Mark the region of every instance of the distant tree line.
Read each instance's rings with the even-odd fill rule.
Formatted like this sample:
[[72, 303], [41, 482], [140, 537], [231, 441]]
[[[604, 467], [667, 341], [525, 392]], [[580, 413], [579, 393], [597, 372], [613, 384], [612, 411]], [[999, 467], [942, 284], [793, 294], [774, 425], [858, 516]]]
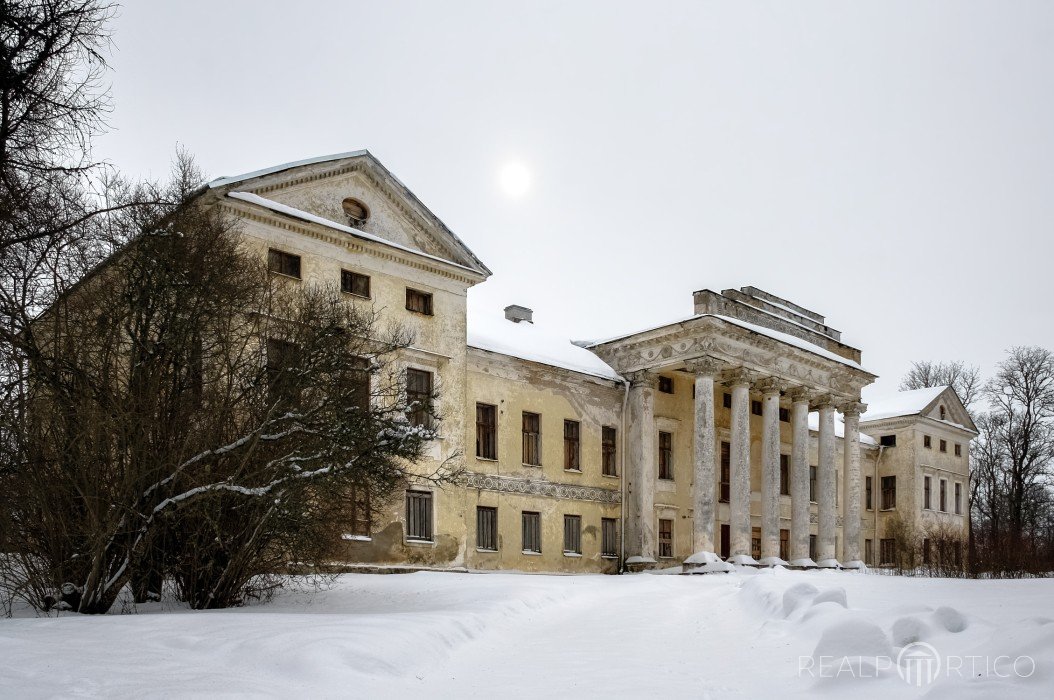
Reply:
[[[906, 569], [921, 566], [924, 558], [931, 563], [939, 552], [931, 551], [923, 558], [919, 542], [930, 540], [929, 546], [949, 554], [936, 557], [938, 573], [966, 571], [973, 575], [1005, 577], [1054, 573], [1054, 372], [1054, 353], [1039, 347], [1012, 347], [991, 378], [983, 382], [978, 368], [965, 366], [962, 362], [915, 362], [901, 384], [902, 390], [945, 385], [952, 385], [970, 412], [979, 432], [970, 449], [969, 533], [966, 542], [955, 543], [954, 534], [947, 531], [922, 533], [898, 532], [898, 567]], [[959, 557], [958, 551], [966, 551], [967, 557]]]

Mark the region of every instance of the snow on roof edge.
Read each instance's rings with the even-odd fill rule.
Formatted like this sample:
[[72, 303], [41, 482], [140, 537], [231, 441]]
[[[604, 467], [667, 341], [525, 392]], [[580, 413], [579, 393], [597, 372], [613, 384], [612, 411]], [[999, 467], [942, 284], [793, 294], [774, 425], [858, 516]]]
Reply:
[[891, 418], [915, 415], [920, 413], [941, 394], [948, 389], [947, 385], [935, 387], [927, 387], [920, 389], [901, 391], [874, 401], [869, 401], [867, 410], [861, 417], [861, 423]]
[[453, 261], [417, 250], [349, 226], [343, 225], [293, 207], [265, 198], [253, 193], [238, 191], [226, 194], [231, 198], [257, 205], [271, 210], [280, 213], [346, 233], [356, 237], [393, 248], [425, 258], [440, 262], [475, 273], [480, 274], [477, 270]]
[[212, 189], [243, 181], [248, 180], [289, 169], [302, 166], [367, 155], [371, 155], [366, 148], [352, 151], [309, 158], [281, 164], [234, 176], [222, 176], [214, 179], [207, 184], [208, 188]]

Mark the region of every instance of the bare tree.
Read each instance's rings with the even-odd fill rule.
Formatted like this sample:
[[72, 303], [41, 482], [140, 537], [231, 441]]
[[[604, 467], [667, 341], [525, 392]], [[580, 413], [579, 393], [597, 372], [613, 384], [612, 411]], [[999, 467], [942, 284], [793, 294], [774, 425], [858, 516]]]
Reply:
[[32, 604], [46, 608], [58, 599], [79, 612], [106, 613], [124, 586], [130, 583], [141, 597], [158, 590], [160, 577], [170, 576], [194, 608], [234, 605], [293, 560], [312, 565], [325, 561], [335, 526], [354, 497], [378, 504], [407, 480], [453, 478], [446, 466], [419, 474], [424, 443], [435, 436], [434, 400], [424, 406], [408, 403], [399, 356], [413, 339], [400, 327], [383, 325], [372, 307], [349, 303], [336, 289], [311, 287], [270, 276], [259, 254], [245, 249], [231, 222], [194, 199], [194, 176], [184, 161], [171, 192], [132, 193], [137, 201], [179, 201], [179, 206], [137, 204], [110, 220], [127, 242], [115, 256], [57, 296], [44, 313], [27, 323], [2, 368], [19, 400], [0, 406], [0, 441], [12, 448], [0, 455], [0, 498], [10, 521], [8, 545], [15, 553], [0, 563], [0, 579]]
[[923, 361], [915, 361], [900, 383], [900, 390], [911, 390], [931, 387], [950, 386], [954, 389], [968, 411], [981, 394], [982, 386], [980, 371], [976, 366], [968, 366], [960, 361], [941, 362]]

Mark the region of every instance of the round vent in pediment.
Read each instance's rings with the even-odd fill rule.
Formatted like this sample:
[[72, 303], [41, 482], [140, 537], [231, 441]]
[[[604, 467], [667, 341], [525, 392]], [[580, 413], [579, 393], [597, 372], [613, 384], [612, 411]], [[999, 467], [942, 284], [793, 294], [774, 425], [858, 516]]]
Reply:
[[350, 221], [352, 225], [359, 225], [365, 223], [369, 217], [369, 208], [361, 201], [352, 197], [348, 197], [343, 200], [342, 205], [343, 211]]

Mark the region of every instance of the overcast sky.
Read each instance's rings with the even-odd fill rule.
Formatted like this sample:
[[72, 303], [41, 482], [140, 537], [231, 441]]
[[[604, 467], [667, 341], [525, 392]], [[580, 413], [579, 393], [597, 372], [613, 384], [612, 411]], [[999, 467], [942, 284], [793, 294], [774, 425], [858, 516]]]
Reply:
[[[862, 348], [865, 367], [882, 376], [864, 398], [889, 393], [913, 359], [962, 359], [990, 371], [1010, 344], [1054, 345], [1051, 221], [1054, 208], [1054, 2], [796, 2], [792, 3], [614, 2], [182, 1], [127, 0], [114, 23], [112, 131], [98, 141], [95, 152], [132, 176], [162, 177], [181, 143], [210, 175], [233, 174], [308, 157], [366, 147], [414, 191], [495, 273], [470, 293], [470, 308], [490, 314], [513, 302], [535, 308], [536, 322], [575, 338], [603, 337], [692, 314], [692, 291], [754, 285], [823, 313], [848, 343]], [[501, 172], [514, 163], [530, 174], [526, 192], [511, 195]]]

